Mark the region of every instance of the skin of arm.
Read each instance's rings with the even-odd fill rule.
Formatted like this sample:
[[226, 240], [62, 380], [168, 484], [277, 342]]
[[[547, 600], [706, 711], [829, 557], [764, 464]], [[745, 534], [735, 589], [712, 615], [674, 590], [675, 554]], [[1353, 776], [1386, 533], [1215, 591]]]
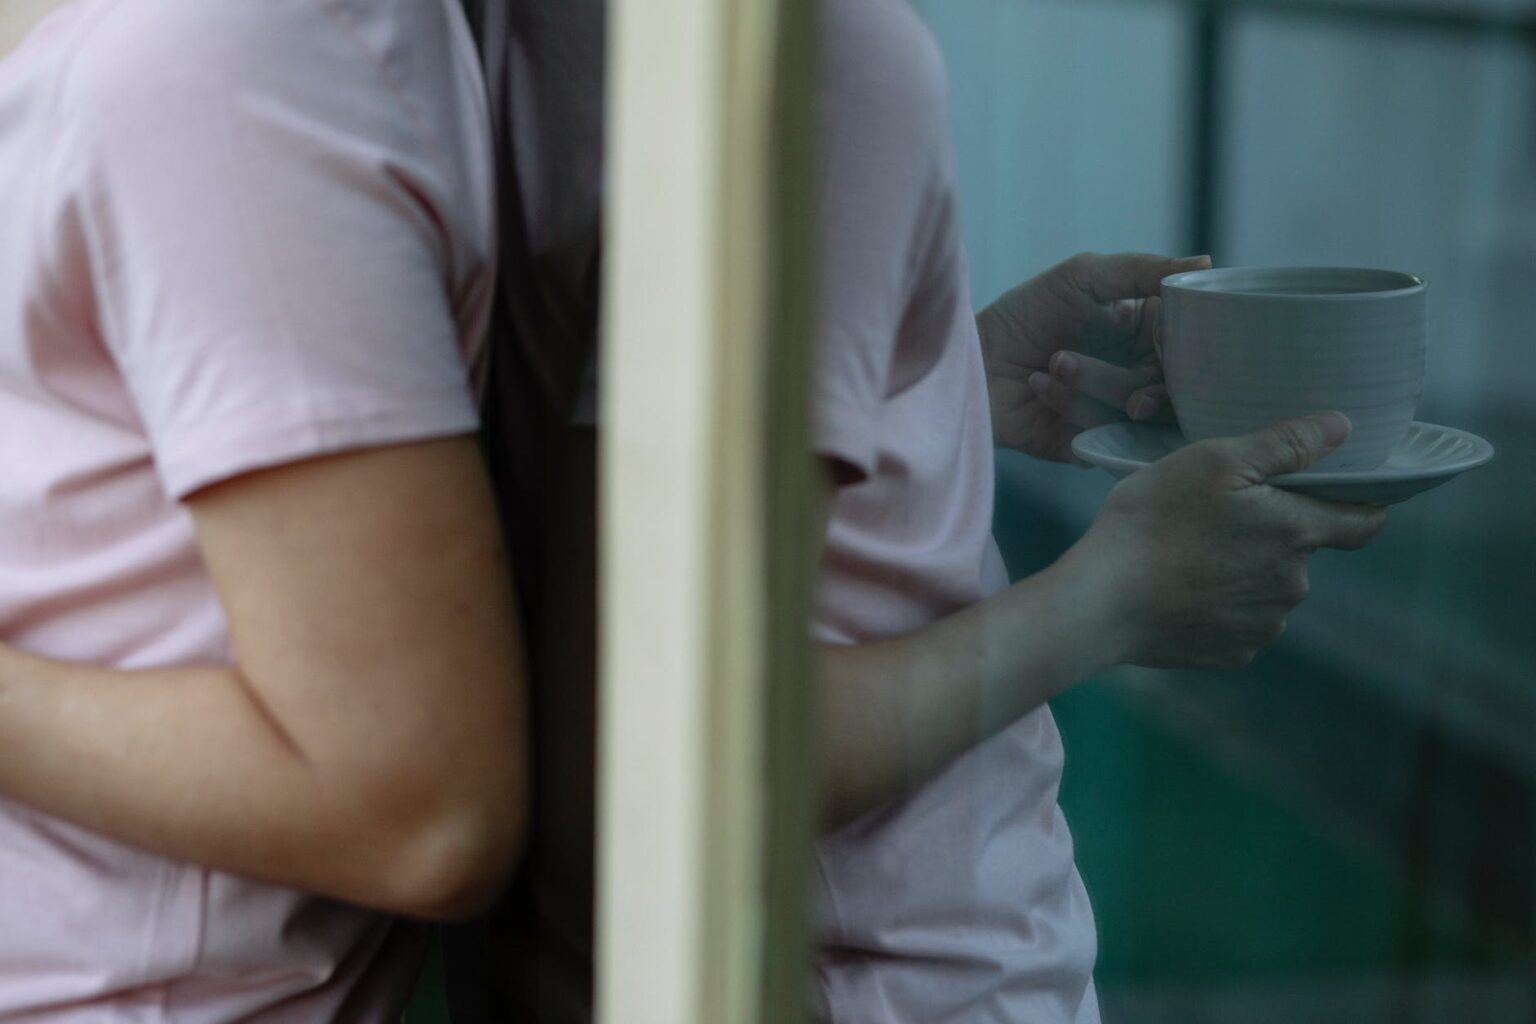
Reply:
[[526, 731], [520, 642], [492, 498], [474, 441], [459, 438], [347, 453], [248, 474], [198, 492], [188, 499], [202, 553], [230, 621], [234, 664], [123, 671], [55, 661], [0, 646], [0, 793], [40, 810], [159, 854], [420, 918], [470, 913], [491, 899], [521, 848], [526, 826]]
[[843, 825], [905, 793], [964, 751], [1064, 692], [1075, 683], [1117, 663], [1103, 646], [1084, 641], [1096, 635], [1099, 615], [1094, 599], [1069, 572], [1054, 566], [989, 599], [910, 634], [857, 646], [822, 645], [822, 729], [827, 738], [822, 755], [829, 779], [824, 802], [824, 823], [828, 828]]
[[[1117, 484], [1088, 533], [1052, 566], [982, 602], [908, 634], [859, 645], [822, 645], [820, 699], [822, 724], [823, 825], [835, 829], [903, 795], [953, 759], [1090, 675], [1121, 663], [1167, 668], [1236, 669], [1281, 635], [1287, 614], [1307, 596], [1307, 560], [1319, 547], [1362, 548], [1384, 524], [1384, 509], [1324, 502], [1269, 487], [1267, 478], [1304, 468], [1341, 444], [1350, 431], [1348, 420], [1335, 413], [1281, 423], [1247, 436], [1191, 445]], [[823, 499], [829, 509], [840, 480], [831, 463], [825, 463]]]
[[[961, 753], [1067, 690], [1077, 681], [1115, 665], [1119, 653], [1093, 640], [1103, 636], [1110, 609], [1083, 577], [1058, 564], [990, 598], [911, 633], [860, 645], [822, 644], [820, 708], [824, 781], [823, 824], [828, 829], [843, 825], [905, 793]], [[836, 464], [828, 461], [823, 498], [829, 508], [836, 483]]]

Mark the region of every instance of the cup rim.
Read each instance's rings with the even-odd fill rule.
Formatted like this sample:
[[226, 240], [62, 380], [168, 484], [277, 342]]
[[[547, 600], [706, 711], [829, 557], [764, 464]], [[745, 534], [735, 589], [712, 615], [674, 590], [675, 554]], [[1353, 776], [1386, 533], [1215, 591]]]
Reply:
[[[1313, 266], [1272, 266], [1248, 267], [1238, 266], [1180, 272], [1164, 278], [1161, 283], [1162, 290], [1180, 292], [1186, 295], [1204, 295], [1243, 300], [1262, 300], [1272, 302], [1357, 302], [1404, 297], [1427, 289], [1429, 283], [1416, 275], [1400, 271], [1363, 267]], [[1241, 276], [1250, 279], [1273, 280], [1278, 283], [1303, 275], [1327, 275], [1331, 274], [1367, 275], [1378, 277], [1387, 286], [1373, 290], [1338, 292], [1312, 291], [1279, 292], [1217, 287], [1220, 282]]]

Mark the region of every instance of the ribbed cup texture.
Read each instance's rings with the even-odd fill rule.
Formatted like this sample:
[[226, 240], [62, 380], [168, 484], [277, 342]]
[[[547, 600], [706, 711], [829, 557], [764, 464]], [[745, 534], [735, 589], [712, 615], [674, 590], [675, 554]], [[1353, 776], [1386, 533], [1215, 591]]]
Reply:
[[1353, 423], [1351, 438], [1339, 450], [1310, 468], [1317, 472], [1374, 469], [1404, 440], [1422, 392], [1425, 361], [1425, 285], [1413, 277], [1392, 272], [1325, 268], [1235, 268], [1176, 275], [1164, 281], [1161, 348], [1166, 384], [1182, 430], [1190, 440], [1245, 434], [1279, 420], [1330, 410], [1342, 411]]

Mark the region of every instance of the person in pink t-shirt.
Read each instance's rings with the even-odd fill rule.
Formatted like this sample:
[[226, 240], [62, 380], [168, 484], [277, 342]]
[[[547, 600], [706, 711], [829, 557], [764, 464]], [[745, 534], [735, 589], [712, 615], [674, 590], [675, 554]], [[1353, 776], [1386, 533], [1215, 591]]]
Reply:
[[474, 384], [494, 276], [492, 147], [474, 44], [454, 0], [83, 0], [51, 13], [0, 66], [0, 731], [0, 1018], [10, 1022], [395, 1022], [414, 982], [423, 930], [406, 919], [465, 914], [491, 898], [524, 841], [526, 798], [522, 654], [493, 502], [477, 448]]
[[1349, 424], [1336, 414], [1280, 424], [1252, 436], [1194, 445], [1117, 485], [1087, 535], [1051, 568], [1009, 587], [991, 532], [994, 444], [1064, 461], [1077, 431], [1116, 419], [1168, 415], [1153, 343], [1161, 278], [1209, 262], [1146, 255], [1074, 256], [973, 315], [960, 236], [945, 68], [929, 32], [905, 0], [827, 0], [822, 7], [825, 61], [820, 354], [813, 385], [817, 451], [825, 465], [827, 529], [814, 634], [825, 645], [820, 698], [826, 832], [816, 845], [819, 1014], [834, 1023], [1093, 1024], [1099, 1017], [1092, 979], [1097, 936], [1057, 797], [1064, 753], [1046, 702], [1079, 681], [1118, 663], [1219, 668], [1238, 666], [1275, 638], [1305, 590], [1307, 557], [1319, 546], [1360, 547], [1381, 527], [1382, 510], [1322, 503], [1265, 486], [1267, 476], [1298, 470], [1344, 440]]

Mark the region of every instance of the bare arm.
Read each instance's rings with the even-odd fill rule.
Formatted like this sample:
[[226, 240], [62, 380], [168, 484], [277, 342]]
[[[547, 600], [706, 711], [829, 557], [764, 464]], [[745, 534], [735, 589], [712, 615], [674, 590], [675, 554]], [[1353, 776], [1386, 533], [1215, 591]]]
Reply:
[[0, 647], [0, 792], [59, 817], [168, 856], [413, 916], [447, 916], [470, 910], [493, 894], [521, 843], [526, 813], [525, 727], [519, 642], [491, 498], [474, 443], [461, 438], [342, 455], [246, 475], [189, 498], [203, 554], [230, 618], [235, 664], [125, 672], [57, 662]]
[[[1324, 503], [1267, 486], [1267, 477], [1297, 471], [1341, 444], [1350, 427], [1337, 415], [1283, 423], [1245, 437], [1194, 444], [1117, 484], [1088, 534], [1051, 567], [974, 606], [911, 633], [864, 645], [823, 647], [821, 692], [824, 825], [836, 828], [906, 793], [955, 758], [1085, 678], [1118, 663], [1222, 670], [1240, 667], [1281, 634], [1287, 613], [1307, 595], [1307, 560], [1318, 547], [1358, 548], [1369, 542], [1385, 521], [1384, 509]], [[828, 503], [836, 485], [830, 468], [825, 475]]]
[[842, 825], [910, 790], [959, 755], [1055, 697], [1080, 680], [1115, 664], [1105, 645], [1095, 644], [1097, 608], [1070, 573], [1055, 565], [994, 597], [912, 633], [860, 646], [823, 646], [821, 706], [825, 778], [824, 823], [831, 828]]
[[[820, 699], [823, 778], [823, 824], [830, 828], [845, 824], [907, 792], [956, 757], [1085, 678], [1116, 663], [1118, 652], [1104, 642], [1108, 610], [1102, 597], [1083, 575], [1059, 564], [969, 608], [910, 633], [864, 645], [823, 645]], [[825, 496], [829, 504], [835, 483], [833, 463], [827, 463]]]

